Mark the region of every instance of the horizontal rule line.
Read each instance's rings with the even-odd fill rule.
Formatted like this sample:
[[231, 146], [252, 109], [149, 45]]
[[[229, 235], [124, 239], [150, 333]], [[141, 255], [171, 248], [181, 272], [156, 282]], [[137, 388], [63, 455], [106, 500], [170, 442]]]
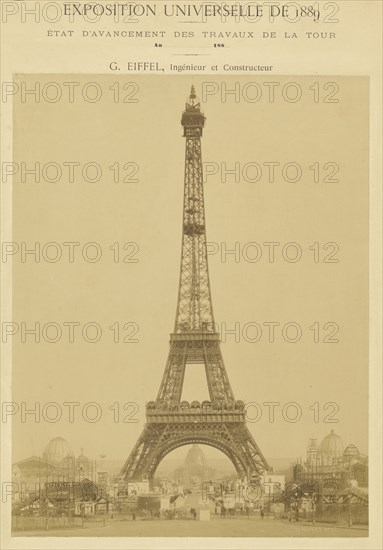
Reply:
[[196, 47], [199, 49], [208, 49], [212, 47], [208, 45], [206, 45], [196, 46], [195, 44], [191, 45], [183, 44], [182, 46], [180, 45], [166, 45], [163, 47], [168, 48], [180, 48], [191, 47], [195, 48]]

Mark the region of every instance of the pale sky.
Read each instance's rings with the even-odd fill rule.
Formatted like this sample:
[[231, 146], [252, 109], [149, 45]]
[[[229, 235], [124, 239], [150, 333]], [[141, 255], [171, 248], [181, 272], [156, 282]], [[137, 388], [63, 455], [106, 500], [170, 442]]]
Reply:
[[[82, 446], [90, 457], [106, 454], [109, 459], [126, 459], [144, 426], [145, 403], [156, 398], [167, 357], [169, 334], [173, 328], [179, 277], [183, 185], [184, 143], [180, 119], [191, 83], [200, 95], [206, 79], [201, 76], [133, 76], [139, 86], [138, 103], [114, 103], [110, 85], [126, 83], [127, 77], [64, 75], [56, 81], [98, 82], [103, 92], [101, 102], [15, 103], [14, 162], [40, 163], [97, 162], [102, 168], [102, 179], [91, 184], [78, 175], [73, 182], [14, 182], [14, 242], [58, 242], [64, 254], [58, 263], [20, 261], [20, 254], [14, 256], [14, 318], [21, 331], [14, 337], [13, 398], [21, 410], [23, 401], [29, 410], [36, 403], [57, 402], [63, 417], [56, 422], [21, 420], [20, 411], [14, 417], [13, 461], [41, 452], [51, 437], [63, 436], [78, 455]], [[293, 77], [303, 90], [302, 101], [290, 104], [277, 97], [276, 103], [236, 101], [231, 97], [223, 104], [218, 93], [202, 104], [207, 120], [202, 140], [203, 160], [219, 170], [249, 163], [297, 163], [302, 169], [302, 179], [294, 184], [284, 180], [278, 167], [273, 184], [263, 175], [259, 182], [235, 181], [220, 182], [220, 173], [208, 177], [205, 187], [207, 238], [218, 252], [208, 256], [215, 318], [220, 327], [239, 328], [239, 341], [228, 334], [221, 350], [236, 399], [259, 405], [248, 409], [250, 418], [261, 409], [262, 418], [247, 425], [266, 457], [304, 457], [308, 437], [315, 435], [320, 440], [332, 430], [367, 454], [368, 442], [368, 87], [364, 78], [340, 78], [340, 102], [335, 104], [312, 103], [313, 77]], [[22, 341], [21, 322], [29, 326], [39, 323], [81, 323], [74, 342], [69, 344], [66, 330], [58, 343]], [[205, 399], [201, 369], [192, 365], [185, 378], [185, 399]], [[112, 245], [118, 243], [137, 242], [139, 263], [114, 263]], [[138, 182], [114, 183], [111, 167], [117, 161], [124, 176], [123, 165], [134, 162], [139, 166]], [[103, 256], [97, 264], [84, 261], [81, 254], [84, 243], [98, 242]], [[80, 336], [83, 325], [94, 321], [103, 329], [99, 342], [90, 344]], [[281, 251], [286, 243], [296, 242], [302, 250], [302, 259], [294, 264], [283, 259]], [[96, 401], [103, 415], [97, 423], [87, 422], [81, 415], [84, 405]], [[296, 343], [284, 341], [281, 329], [290, 322], [299, 325], [303, 337]], [[263, 256], [256, 264], [244, 259], [242, 253], [248, 242], [259, 243]], [[221, 86], [247, 85], [249, 76], [208, 78]], [[116, 322], [123, 338], [137, 324], [139, 342], [114, 343]], [[322, 247], [331, 241], [339, 245], [338, 263], [323, 263], [322, 259], [334, 249]], [[75, 262], [66, 261], [64, 242], [80, 242]], [[323, 168], [328, 162], [340, 165], [337, 183], [322, 181], [332, 170]], [[274, 263], [268, 262], [266, 241], [279, 243]], [[79, 402], [73, 424], [63, 402]], [[323, 343], [337, 323], [339, 343]], [[258, 342], [249, 342], [254, 335], [248, 324], [263, 328]], [[277, 322], [274, 344], [268, 341], [269, 322]], [[227, 255], [224, 262], [220, 253], [239, 246], [241, 256]], [[320, 263], [313, 262], [313, 243], [320, 243]], [[294, 423], [284, 419], [298, 410], [302, 417]], [[320, 166], [320, 182], [313, 182], [314, 164]], [[276, 403], [274, 422], [269, 418], [270, 402]], [[283, 85], [292, 78], [272, 76]], [[124, 403], [136, 403], [127, 412], [122, 409]], [[122, 422], [125, 414], [139, 422]], [[316, 324], [321, 342], [314, 342]], [[326, 83], [325, 77], [315, 77], [315, 82]], [[262, 78], [250, 77], [263, 87]]]

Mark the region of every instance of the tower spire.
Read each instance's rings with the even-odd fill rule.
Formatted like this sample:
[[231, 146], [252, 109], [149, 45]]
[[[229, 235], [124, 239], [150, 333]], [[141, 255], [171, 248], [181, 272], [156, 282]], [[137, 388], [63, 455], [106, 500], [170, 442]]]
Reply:
[[204, 202], [201, 139], [205, 122], [205, 118], [200, 109], [200, 102], [195, 93], [193, 85], [181, 119], [186, 140], [185, 149], [184, 196], [182, 242], [181, 263], [178, 298], [174, 332], [197, 331], [214, 331], [214, 319], [208, 269]]

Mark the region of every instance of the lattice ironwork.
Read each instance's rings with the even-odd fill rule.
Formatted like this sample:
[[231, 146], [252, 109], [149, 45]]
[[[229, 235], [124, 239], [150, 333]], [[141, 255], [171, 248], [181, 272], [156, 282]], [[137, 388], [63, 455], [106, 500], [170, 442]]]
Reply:
[[[127, 481], [153, 477], [158, 464], [168, 453], [180, 446], [195, 443], [206, 444], [217, 448], [227, 455], [235, 467], [239, 476], [261, 475], [269, 466], [246, 426], [243, 402], [235, 400], [226, 371], [221, 352], [219, 335], [215, 327], [208, 270], [201, 148], [201, 140], [205, 119], [200, 109], [200, 103], [192, 86], [181, 121], [186, 139], [185, 160], [182, 251], [177, 307], [174, 331], [171, 335], [169, 355], [156, 401], [147, 403], [147, 424], [124, 466], [121, 475]], [[189, 403], [181, 401], [186, 366], [197, 363], [204, 364], [210, 401]]]

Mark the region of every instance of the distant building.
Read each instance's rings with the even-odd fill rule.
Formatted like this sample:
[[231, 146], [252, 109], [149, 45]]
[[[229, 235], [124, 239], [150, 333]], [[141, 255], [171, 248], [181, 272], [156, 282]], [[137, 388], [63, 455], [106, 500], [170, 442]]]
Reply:
[[64, 438], [60, 437], [56, 437], [51, 440], [46, 446], [43, 452], [43, 459], [49, 462], [59, 464], [62, 460], [68, 456], [74, 456], [67, 442]]
[[193, 444], [189, 450], [185, 458], [184, 465], [175, 471], [175, 478], [180, 481], [185, 490], [200, 489], [201, 491], [202, 483], [210, 479], [214, 478], [214, 470], [207, 465], [205, 456], [201, 448], [197, 444]]
[[316, 439], [310, 439], [308, 444], [306, 458], [306, 462], [297, 462], [293, 467], [293, 477], [294, 481], [307, 480], [337, 480], [340, 486], [345, 486], [348, 482], [352, 482], [354, 486], [363, 487], [368, 487], [368, 457], [361, 454], [354, 444], [350, 444], [345, 447], [341, 437], [331, 430], [330, 434], [328, 434], [318, 446]]
[[15, 494], [20, 493], [22, 498], [23, 494], [32, 491], [38, 490], [38, 487], [51, 480], [55, 475], [57, 479], [57, 463], [51, 462], [38, 456], [32, 456], [13, 464], [12, 469], [12, 479], [15, 489]]
[[53, 481], [68, 481], [73, 480], [74, 476], [75, 461], [74, 456], [66, 440], [60, 437], [56, 437], [49, 442], [45, 448], [41, 456], [33, 456], [25, 459], [13, 464], [13, 480], [20, 488], [20, 492], [27, 492], [36, 490], [45, 483]]
[[84, 455], [83, 449], [81, 449], [80, 455], [76, 458], [75, 462], [76, 480], [81, 481], [84, 479], [94, 479], [94, 465], [92, 460], [88, 457]]
[[44, 450], [41, 456], [32, 456], [17, 462], [13, 464], [13, 481], [20, 487], [20, 491], [28, 493], [37, 490], [46, 483], [53, 482], [64, 482], [81, 481], [85, 479], [91, 480], [95, 477], [94, 472], [95, 470], [93, 460], [84, 455], [82, 448], [81, 454], [76, 458], [65, 438], [57, 437], [49, 441]]

